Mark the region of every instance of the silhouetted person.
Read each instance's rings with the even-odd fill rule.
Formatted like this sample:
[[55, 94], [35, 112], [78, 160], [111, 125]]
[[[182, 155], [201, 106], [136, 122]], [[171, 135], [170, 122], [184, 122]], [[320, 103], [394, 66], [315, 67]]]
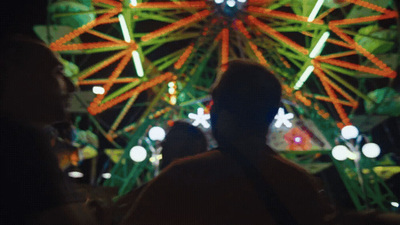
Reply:
[[162, 170], [168, 166], [172, 161], [189, 156], [192, 156], [201, 153], [206, 152], [208, 147], [208, 143], [206, 137], [202, 131], [198, 128], [187, 122], [183, 121], [175, 121], [173, 125], [169, 130], [161, 144], [162, 150], [162, 160], [160, 166], [160, 170]]
[[3, 185], [1, 197], [0, 224], [87, 224], [89, 216], [80, 213], [85, 210], [77, 210], [67, 202], [68, 189], [57, 163], [57, 159], [51, 150], [49, 141], [44, 133], [44, 128], [55, 122], [66, 120], [69, 94], [74, 91], [74, 86], [64, 75], [62, 65], [55, 54], [40, 41], [19, 36], [4, 38], [0, 44], [0, 101], [1, 157], [2, 161], [1, 166]]
[[[183, 160], [178, 160], [174, 162], [162, 173], [152, 181], [139, 197], [136, 203], [121, 224], [279, 224], [308, 224], [326, 224], [335, 217], [335, 211], [322, 195], [323, 190], [318, 184], [317, 180], [302, 168], [283, 158], [266, 145], [266, 137], [268, 128], [277, 112], [281, 97], [281, 86], [278, 80], [261, 65], [246, 61], [237, 61], [229, 62], [228, 69], [217, 80], [212, 91], [212, 98], [214, 102], [211, 111], [211, 121], [213, 134], [219, 146], [217, 150], [211, 151]], [[269, 188], [272, 194], [265, 194]]]
[[[200, 128], [196, 127], [189, 123], [184, 121], [175, 121], [174, 123], [168, 131], [164, 139], [161, 143], [162, 151], [162, 160], [159, 168], [161, 172], [171, 164], [175, 160], [182, 159], [206, 152], [208, 149], [208, 142], [206, 136]], [[114, 208], [114, 212], [113, 219], [115, 224], [119, 222], [122, 218], [132, 206], [137, 198], [140, 194], [146, 187], [148, 183], [146, 183], [138, 188], [123, 196], [115, 203]]]

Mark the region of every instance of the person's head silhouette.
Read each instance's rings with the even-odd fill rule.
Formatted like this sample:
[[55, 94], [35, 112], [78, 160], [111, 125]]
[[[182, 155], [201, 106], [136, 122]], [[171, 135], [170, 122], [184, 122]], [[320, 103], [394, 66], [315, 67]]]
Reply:
[[0, 111], [3, 116], [9, 117], [33, 125], [48, 125], [55, 122], [65, 120], [67, 116], [66, 110], [68, 102], [69, 94], [74, 91], [74, 87], [70, 80], [64, 76], [63, 70], [63, 66], [56, 55], [43, 43], [35, 39], [16, 36], [4, 38], [1, 43], [0, 62], [0, 98], [2, 103], [0, 107]]
[[244, 135], [250, 135], [265, 138], [269, 126], [278, 110], [281, 98], [281, 85], [277, 78], [272, 74], [263, 66], [253, 62], [242, 60], [234, 60], [229, 62], [227, 70], [218, 77], [212, 90], [213, 105], [211, 111], [211, 120], [213, 135], [220, 145], [242, 137]]
[[198, 128], [187, 122], [183, 121], [175, 121], [173, 125], [168, 132], [164, 140], [161, 144], [162, 148], [162, 152], [163, 158], [160, 166], [160, 170], [164, 169], [164, 168], [170, 164], [173, 160], [195, 155], [203, 152], [207, 151], [208, 143], [206, 137], [202, 131]]

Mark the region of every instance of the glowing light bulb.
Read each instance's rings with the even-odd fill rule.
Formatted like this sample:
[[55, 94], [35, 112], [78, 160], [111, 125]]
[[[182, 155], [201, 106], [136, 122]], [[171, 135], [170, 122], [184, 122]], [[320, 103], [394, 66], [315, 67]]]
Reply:
[[110, 179], [111, 177], [111, 173], [103, 173], [102, 176], [104, 179]]
[[92, 88], [92, 92], [95, 94], [104, 94], [105, 93], [105, 89], [103, 87], [99, 86], [95, 86]]
[[68, 172], [68, 176], [72, 177], [73, 178], [81, 178], [85, 175], [81, 172], [77, 171], [70, 171], [72, 172]]
[[224, 2], [224, 0], [215, 0], [213, 1], [217, 4], [220, 4]]
[[295, 137], [294, 140], [296, 143], [300, 143], [302, 141], [301, 137]]
[[341, 130], [341, 134], [343, 138], [348, 140], [354, 138], [355, 138], [359, 135], [359, 131], [358, 130], [355, 126], [352, 125], [348, 125], [344, 127]]
[[236, 0], [241, 3], [244, 3], [248, 0]]
[[226, 3], [229, 7], [234, 7], [236, 5], [236, 1], [234, 0], [227, 0]]
[[156, 140], [160, 141], [164, 140], [166, 134], [163, 128], [162, 128], [158, 126], [156, 126], [152, 127], [149, 131], [149, 136], [151, 140], [156, 141]]
[[397, 202], [391, 202], [391, 205], [394, 207], [398, 208], [399, 207], [399, 203]]
[[130, 153], [130, 157], [133, 161], [137, 162], [141, 162], [145, 160], [147, 156], [147, 152], [146, 149], [141, 146], [135, 146], [131, 148]]
[[379, 145], [378, 145], [374, 143], [368, 143], [362, 146], [362, 152], [366, 157], [371, 158], [375, 158], [379, 155], [381, 151]]
[[347, 159], [350, 152], [346, 146], [342, 145], [336, 145], [332, 150], [332, 155], [335, 159], [339, 161], [343, 161]]

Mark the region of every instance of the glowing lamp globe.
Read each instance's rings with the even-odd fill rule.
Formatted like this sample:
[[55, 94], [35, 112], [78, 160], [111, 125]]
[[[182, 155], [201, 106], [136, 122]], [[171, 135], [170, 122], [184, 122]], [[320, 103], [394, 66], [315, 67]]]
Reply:
[[130, 154], [130, 158], [135, 162], [141, 162], [145, 160], [147, 156], [147, 152], [146, 149], [141, 146], [136, 146], [132, 147], [129, 154]]
[[349, 154], [349, 151], [347, 147], [343, 145], [336, 145], [332, 150], [332, 155], [335, 159], [339, 161], [343, 161], [347, 159]]
[[224, 2], [224, 0], [215, 0], [213, 1], [217, 4], [220, 4]]
[[160, 141], [164, 140], [166, 134], [163, 128], [156, 126], [152, 127], [149, 131], [149, 138], [154, 141]]
[[366, 143], [362, 148], [362, 152], [366, 157], [371, 158], [375, 158], [379, 155], [381, 151], [379, 145], [378, 145], [374, 143]]
[[68, 171], [68, 176], [69, 176], [73, 178], [81, 178], [85, 175], [81, 172], [77, 171], [70, 171], [69, 173]]
[[358, 129], [354, 126], [352, 125], [348, 125], [344, 127], [341, 130], [341, 134], [343, 138], [348, 139], [346, 140], [352, 139], [357, 137], [359, 133]]
[[234, 7], [236, 5], [236, 1], [234, 0], [227, 0], [226, 3], [229, 7]]

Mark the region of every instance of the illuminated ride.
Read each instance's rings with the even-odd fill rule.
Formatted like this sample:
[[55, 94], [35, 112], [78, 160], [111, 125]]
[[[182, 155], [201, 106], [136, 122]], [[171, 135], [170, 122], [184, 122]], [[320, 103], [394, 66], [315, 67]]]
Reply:
[[[124, 154], [113, 169], [111, 178], [105, 184], [120, 187], [120, 195], [133, 188], [143, 171], [152, 171], [151, 154], [140, 164], [129, 159], [130, 149], [140, 143], [156, 152], [155, 143], [145, 137], [151, 126], [164, 126], [170, 120], [187, 118], [190, 113], [194, 119], [206, 116], [210, 106], [209, 90], [217, 74], [217, 68], [224, 68], [229, 59], [250, 58], [264, 65], [281, 80], [284, 88], [284, 105], [287, 110], [303, 118], [311, 118], [332, 144], [339, 127], [352, 124], [351, 117], [355, 112], [366, 105], [370, 106], [370, 114], [381, 104], [370, 96], [370, 92], [388, 85], [397, 75], [395, 71], [397, 62], [393, 55], [394, 43], [393, 34], [398, 12], [393, 9], [394, 3], [388, 1], [336, 0], [279, 0], [152, 1], [81, 0], [81, 5], [87, 5], [84, 9], [62, 11], [62, 1], [49, 10], [54, 23], [62, 26], [54, 26], [46, 33], [53, 37], [48, 43], [51, 49], [60, 53], [67, 63], [83, 55], [91, 61], [70, 76], [82, 90], [96, 89], [97, 94], [87, 108], [97, 126], [108, 140], [116, 145], [126, 146]], [[86, 22], [65, 28], [68, 18], [85, 16]], [[293, 135], [295, 145], [302, 138]], [[142, 111], [132, 119], [139, 106]], [[352, 180], [345, 174], [341, 174], [344, 180]], [[205, 123], [197, 121], [200, 126], [206, 127]], [[117, 113], [110, 117], [109, 111]], [[145, 101], [138, 101], [144, 95]], [[371, 82], [376, 86], [371, 89]], [[359, 209], [365, 206], [360, 203]]]

